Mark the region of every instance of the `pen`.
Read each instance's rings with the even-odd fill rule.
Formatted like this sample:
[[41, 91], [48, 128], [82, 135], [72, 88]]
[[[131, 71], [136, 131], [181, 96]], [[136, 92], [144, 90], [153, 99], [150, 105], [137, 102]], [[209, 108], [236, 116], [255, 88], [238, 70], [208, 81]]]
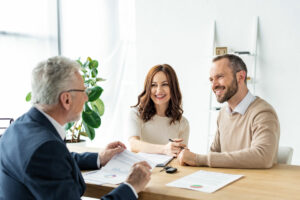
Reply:
[[[176, 142], [170, 138], [169, 139], [170, 142]], [[180, 146], [181, 149], [184, 149], [184, 147]]]

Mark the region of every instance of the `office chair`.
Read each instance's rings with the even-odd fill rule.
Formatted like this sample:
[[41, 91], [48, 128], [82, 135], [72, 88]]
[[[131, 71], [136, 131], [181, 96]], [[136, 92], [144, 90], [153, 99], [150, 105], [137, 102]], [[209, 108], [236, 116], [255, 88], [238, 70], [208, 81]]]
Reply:
[[7, 130], [8, 126], [15, 120], [12, 118], [0, 118], [0, 121], [5, 121], [10, 124], [6, 125], [2, 125], [2, 122], [0, 125], [0, 139], [1, 137], [4, 132], [6, 128]]
[[279, 164], [291, 164], [292, 157], [293, 153], [293, 148], [285, 146], [279, 146], [278, 151], [277, 160]]

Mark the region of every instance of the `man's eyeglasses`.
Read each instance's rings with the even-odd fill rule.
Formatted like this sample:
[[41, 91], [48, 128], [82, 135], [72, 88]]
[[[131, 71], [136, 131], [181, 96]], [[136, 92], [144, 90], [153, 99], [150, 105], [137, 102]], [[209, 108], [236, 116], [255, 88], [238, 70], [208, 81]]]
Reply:
[[84, 92], [88, 95], [87, 96], [91, 93], [91, 89], [87, 88], [85, 90], [81, 89], [71, 89], [63, 92]]

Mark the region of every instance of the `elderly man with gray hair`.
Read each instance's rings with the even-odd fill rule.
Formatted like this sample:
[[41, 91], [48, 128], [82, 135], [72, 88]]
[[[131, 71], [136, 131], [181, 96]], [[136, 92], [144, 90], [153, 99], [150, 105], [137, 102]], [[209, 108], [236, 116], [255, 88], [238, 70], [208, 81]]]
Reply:
[[[77, 62], [64, 57], [57, 56], [40, 63], [32, 72], [32, 91], [33, 107], [26, 113], [15, 121], [6, 131], [0, 141], [0, 199], [10, 200], [21, 199], [59, 199], [70, 200], [79, 199], [84, 193], [86, 187], [82, 176], [80, 170], [85, 169], [97, 169], [101, 166], [103, 166], [116, 154], [120, 153], [126, 148], [124, 144], [120, 142], [115, 142], [108, 144], [104, 150], [98, 153], [88, 153], [78, 154], [69, 152], [63, 140], [65, 137], [64, 125], [68, 122], [75, 121], [80, 118], [84, 103], [89, 99], [85, 91], [84, 82], [79, 72], [80, 66]], [[141, 162], [134, 165], [131, 173], [125, 182], [101, 199], [137, 199], [137, 193], [144, 189], [150, 178], [150, 166], [145, 162]]]

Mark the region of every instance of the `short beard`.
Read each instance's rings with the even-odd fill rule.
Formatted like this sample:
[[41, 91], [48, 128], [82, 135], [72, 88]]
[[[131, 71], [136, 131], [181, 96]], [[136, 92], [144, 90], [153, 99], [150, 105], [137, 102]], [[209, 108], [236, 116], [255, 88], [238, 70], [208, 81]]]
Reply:
[[231, 83], [229, 87], [228, 86], [228, 91], [225, 93], [223, 97], [217, 97], [217, 101], [220, 103], [223, 103], [231, 99], [231, 97], [235, 95], [237, 93], [238, 89], [238, 85], [236, 77], [234, 75], [234, 78]]

